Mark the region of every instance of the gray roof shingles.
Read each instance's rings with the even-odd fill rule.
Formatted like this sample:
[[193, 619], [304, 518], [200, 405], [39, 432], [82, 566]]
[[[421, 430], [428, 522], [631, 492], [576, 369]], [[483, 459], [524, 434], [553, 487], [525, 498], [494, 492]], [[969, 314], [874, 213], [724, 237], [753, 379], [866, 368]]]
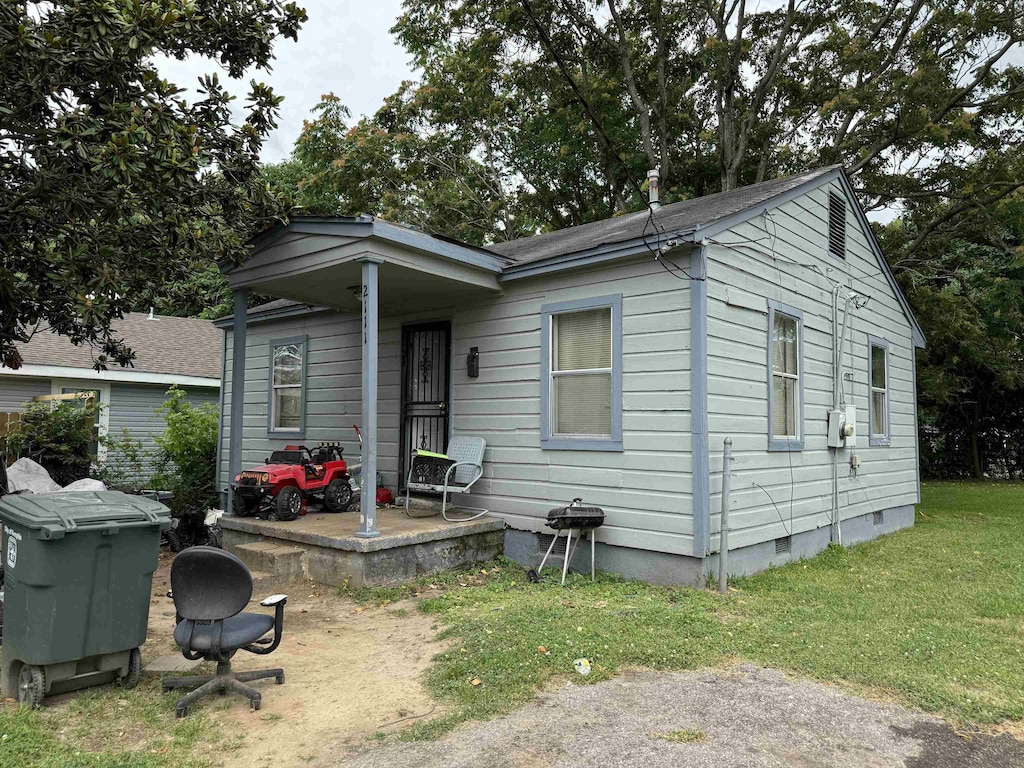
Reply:
[[[759, 205], [841, 167], [833, 165], [728, 191], [665, 205], [655, 210], [653, 225], [649, 220], [650, 212], [645, 210], [590, 223], [486, 246], [487, 250], [508, 260], [510, 268], [561, 256], [589, 251], [602, 246], [632, 241], [646, 236], [653, 239], [658, 232], [672, 233], [710, 224]], [[248, 316], [299, 305], [295, 301], [279, 299], [248, 309]], [[230, 315], [218, 321], [227, 324], [231, 319]]]
[[489, 249], [520, 264], [525, 264], [559, 256], [587, 251], [601, 246], [634, 240], [645, 236], [653, 238], [659, 232], [676, 232], [715, 222], [768, 201], [839, 167], [831, 166], [791, 176], [662, 206], [654, 212], [656, 227], [648, 221], [649, 214], [647, 210], [507, 242], [491, 244]]
[[[129, 370], [152, 373], [220, 379], [223, 332], [207, 320], [156, 315], [151, 321], [146, 313], [130, 313], [112, 324], [114, 331], [137, 355], [132, 368], [122, 368], [108, 363], [108, 370]], [[27, 344], [18, 344], [25, 365], [42, 365], [92, 369], [97, 351], [88, 345], [76, 346], [67, 338], [47, 330], [39, 330]]]

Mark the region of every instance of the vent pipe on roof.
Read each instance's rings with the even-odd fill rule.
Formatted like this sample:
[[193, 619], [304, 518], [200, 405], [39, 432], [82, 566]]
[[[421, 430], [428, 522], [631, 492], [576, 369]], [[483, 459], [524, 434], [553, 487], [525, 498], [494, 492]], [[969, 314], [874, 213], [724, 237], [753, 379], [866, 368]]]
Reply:
[[147, 320], [154, 320], [156, 319], [153, 306], [151, 306]]
[[655, 209], [660, 208], [660, 166], [658, 166], [648, 171], [647, 175], [649, 190], [649, 205], [651, 209]]

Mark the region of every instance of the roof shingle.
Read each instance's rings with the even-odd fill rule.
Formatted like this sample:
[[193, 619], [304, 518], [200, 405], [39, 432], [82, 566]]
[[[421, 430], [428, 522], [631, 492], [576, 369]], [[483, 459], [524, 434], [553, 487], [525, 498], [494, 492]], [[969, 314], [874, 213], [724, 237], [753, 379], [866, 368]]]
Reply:
[[[109, 370], [133, 370], [143, 372], [220, 379], [223, 332], [207, 320], [156, 315], [152, 320], [144, 313], [130, 313], [111, 324], [114, 331], [136, 354], [133, 368], [123, 368], [108, 363]], [[92, 369], [96, 351], [88, 345], [76, 346], [67, 338], [48, 330], [39, 330], [27, 344], [17, 344], [25, 365], [43, 365]]]
[[645, 210], [604, 220], [488, 246], [490, 250], [519, 264], [524, 264], [588, 250], [610, 244], [630, 241], [646, 236], [654, 237], [658, 231], [667, 232], [680, 231], [715, 222], [768, 201], [839, 167], [831, 166], [791, 176], [662, 206], [654, 211], [655, 226], [648, 221], [649, 212]]

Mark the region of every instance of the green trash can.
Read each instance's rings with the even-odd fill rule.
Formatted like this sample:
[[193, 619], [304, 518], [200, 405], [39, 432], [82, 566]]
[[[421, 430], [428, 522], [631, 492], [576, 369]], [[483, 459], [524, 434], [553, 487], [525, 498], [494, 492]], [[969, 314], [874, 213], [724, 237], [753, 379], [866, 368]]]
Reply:
[[140, 646], [145, 643], [153, 575], [157, 567], [161, 531], [170, 527], [170, 510], [154, 500], [115, 491], [8, 495], [0, 499], [0, 520], [3, 536], [1, 554], [5, 570], [4, 623], [0, 685], [4, 697], [16, 698], [25, 705], [39, 707], [44, 696], [120, 680], [127, 688], [136, 685], [141, 673]]

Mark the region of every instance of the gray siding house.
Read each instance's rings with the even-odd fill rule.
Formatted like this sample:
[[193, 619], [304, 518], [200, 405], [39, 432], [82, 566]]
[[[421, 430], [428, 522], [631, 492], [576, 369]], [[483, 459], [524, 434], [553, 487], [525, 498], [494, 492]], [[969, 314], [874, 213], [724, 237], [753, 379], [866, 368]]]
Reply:
[[[535, 565], [547, 511], [579, 497], [606, 510], [607, 522], [597, 533], [597, 567], [661, 583], [698, 583], [717, 566], [724, 439], [733, 438], [730, 573], [747, 573], [822, 550], [831, 541], [852, 543], [912, 524], [919, 496], [914, 354], [925, 343], [841, 168], [833, 167], [521, 240], [478, 249], [369, 217], [297, 218], [257, 239], [251, 259], [227, 273], [236, 294], [236, 316], [219, 322], [226, 334], [219, 483], [227, 496], [230, 477], [286, 443], [338, 440], [395, 491], [402, 489], [412, 449], [443, 450], [453, 434], [486, 439], [484, 476], [465, 504], [489, 509], [506, 522], [505, 553]], [[243, 313], [248, 290], [281, 298]], [[372, 508], [362, 513], [360, 536], [376, 536]], [[856, 427], [853, 435], [838, 437], [842, 420]], [[364, 430], [361, 450], [351, 425]]]
[[[136, 352], [135, 365], [129, 368], [110, 366], [106, 371], [95, 371], [93, 349], [72, 344], [67, 338], [45, 330], [38, 331], [29, 342], [18, 345], [24, 364], [16, 370], [0, 366], [0, 413], [22, 412], [28, 402], [45, 397], [78, 393], [91, 393], [103, 407], [96, 425], [97, 433], [120, 437], [125, 431], [147, 451], [155, 449], [154, 437], [163, 431], [165, 424], [158, 410], [165, 400], [167, 390], [175, 385], [184, 390], [190, 403], [219, 405], [223, 346], [223, 335], [209, 320], [130, 313], [114, 323], [115, 332]], [[97, 461], [116, 461], [120, 458], [98, 444]]]

